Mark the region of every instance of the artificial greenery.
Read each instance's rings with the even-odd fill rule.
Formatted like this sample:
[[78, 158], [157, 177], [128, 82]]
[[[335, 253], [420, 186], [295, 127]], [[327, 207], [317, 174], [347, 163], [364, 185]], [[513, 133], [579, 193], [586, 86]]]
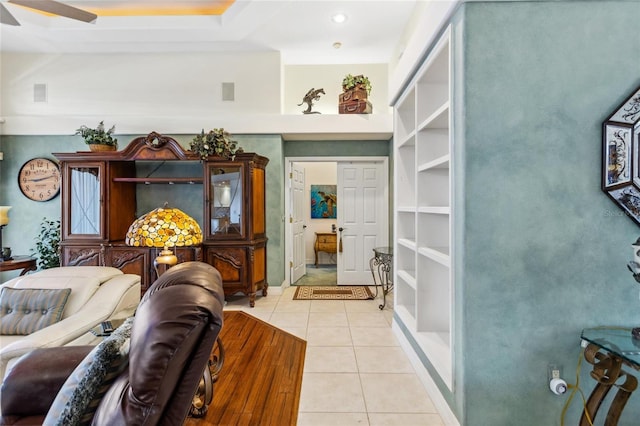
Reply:
[[97, 144], [102, 145], [117, 146], [117, 139], [112, 137], [112, 135], [115, 130], [115, 125], [105, 131], [105, 126], [103, 121], [101, 121], [98, 126], [94, 129], [88, 127], [84, 125], [80, 126], [76, 131], [75, 135], [79, 135], [82, 136], [86, 144]]
[[343, 91], [351, 90], [352, 89], [359, 85], [367, 90], [367, 94], [370, 94], [372, 87], [370, 81], [366, 76], [360, 75], [354, 76], [348, 73], [344, 78], [342, 82]]
[[37, 255], [37, 262], [39, 269], [47, 269], [60, 266], [60, 243], [61, 225], [60, 220], [48, 220], [47, 218], [43, 218], [38, 236], [35, 238], [36, 242], [36, 249], [31, 249], [32, 255]]
[[201, 133], [195, 136], [190, 144], [190, 150], [198, 154], [202, 159], [206, 159], [209, 156], [216, 156], [233, 160], [236, 154], [243, 152], [243, 149], [237, 145], [237, 142], [231, 139], [231, 135], [222, 128], [215, 128], [207, 133], [203, 129]]

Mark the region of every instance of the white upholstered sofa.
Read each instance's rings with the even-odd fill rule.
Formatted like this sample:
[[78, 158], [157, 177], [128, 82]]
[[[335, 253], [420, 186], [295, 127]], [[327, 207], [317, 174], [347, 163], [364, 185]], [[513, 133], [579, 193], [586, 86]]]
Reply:
[[[43, 320], [39, 315], [35, 315], [26, 308], [21, 308], [23, 314], [16, 314], [14, 307], [25, 303], [16, 305], [16, 300], [30, 293], [33, 300], [33, 294], [57, 294], [58, 299], [66, 299], [58, 304], [58, 316], [55, 322], [29, 334], [0, 334], [0, 378], [4, 377], [11, 365], [22, 355], [36, 348], [44, 347], [63, 346], [84, 335], [101, 322], [113, 318], [125, 318], [133, 314], [140, 300], [140, 279], [139, 275], [125, 274], [116, 268], [93, 266], [69, 266], [49, 269], [12, 279], [0, 285], [0, 307], [3, 311], [0, 320], [0, 331], [11, 333], [23, 333], [29, 330], [30, 323]], [[55, 289], [70, 289], [70, 291], [46, 291], [38, 293], [37, 290], [52, 290]], [[34, 289], [36, 292], [20, 292], [13, 289]], [[46, 314], [47, 308], [40, 308], [40, 314]], [[30, 316], [28, 320], [24, 319], [24, 311]]]

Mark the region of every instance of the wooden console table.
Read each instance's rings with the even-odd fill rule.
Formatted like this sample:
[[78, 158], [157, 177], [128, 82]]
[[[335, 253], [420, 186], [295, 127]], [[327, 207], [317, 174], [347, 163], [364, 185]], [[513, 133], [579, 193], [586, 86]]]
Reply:
[[[582, 414], [579, 425], [586, 426], [594, 422], [601, 405], [611, 388], [617, 388], [617, 392], [610, 404], [604, 424], [606, 426], [616, 426], [624, 408], [633, 391], [637, 388], [638, 381], [636, 377], [623, 370], [623, 366], [640, 371], [640, 339], [634, 338], [631, 333], [631, 329], [619, 328], [603, 328], [588, 328], [582, 331], [581, 338], [588, 343], [584, 353], [584, 358], [588, 363], [593, 365], [591, 376], [597, 383], [588, 399], [585, 409]], [[588, 412], [590, 419], [586, 417]]]
[[333, 254], [337, 253], [337, 233], [321, 233], [315, 232], [316, 237], [314, 245], [315, 259], [315, 263], [316, 269], [318, 266], [318, 252], [324, 252], [328, 253]]
[[21, 256], [16, 255], [12, 259], [8, 260], [0, 261], [0, 272], [23, 269], [19, 276], [25, 275], [28, 271], [35, 271], [37, 267], [36, 259], [30, 256], [22, 255]]

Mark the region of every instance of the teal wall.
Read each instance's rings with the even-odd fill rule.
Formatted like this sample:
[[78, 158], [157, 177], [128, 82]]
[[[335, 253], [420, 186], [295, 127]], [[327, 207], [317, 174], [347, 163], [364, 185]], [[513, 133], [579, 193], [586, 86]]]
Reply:
[[[455, 362], [457, 386], [456, 411], [463, 414], [461, 423], [468, 426], [557, 425], [567, 396], [556, 396], [548, 390], [547, 364], [561, 364], [565, 380], [573, 383], [580, 352], [580, 335], [582, 328], [603, 325], [640, 326], [639, 288], [625, 267], [632, 255], [630, 244], [640, 235], [640, 229], [601, 192], [601, 123], [640, 83], [640, 38], [637, 32], [640, 3], [624, 1], [564, 1], [560, 2], [473, 2], [465, 4], [456, 14], [455, 40], [463, 43], [455, 48], [456, 116], [455, 132], [457, 169], [456, 179], [464, 190], [461, 200], [460, 227], [456, 288], [459, 309], [455, 328], [459, 344]], [[637, 425], [640, 417], [640, 391], [632, 396], [619, 425]], [[565, 424], [577, 424], [582, 401], [576, 394]], [[581, 387], [589, 394], [595, 382], [588, 376], [589, 364], [582, 364]]]
[[[3, 229], [3, 245], [12, 247], [13, 254], [29, 254], [35, 247], [35, 238], [38, 233], [40, 223], [44, 217], [51, 219], [59, 219], [61, 215], [61, 205], [59, 196], [48, 202], [38, 202], [30, 201], [20, 193], [17, 184], [17, 175], [22, 164], [29, 159], [36, 157], [54, 158], [52, 152], [63, 152], [86, 151], [87, 147], [79, 137], [67, 136], [9, 136], [5, 135], [0, 138], [0, 149], [4, 154], [4, 161], [0, 161], [0, 205], [11, 205], [10, 224]], [[280, 286], [284, 278], [284, 225], [282, 220], [284, 204], [283, 181], [284, 176], [282, 146], [282, 138], [278, 135], [233, 135], [246, 152], [255, 152], [270, 159], [266, 169], [267, 235], [269, 239], [267, 251], [268, 283], [273, 286]], [[150, 191], [138, 191], [138, 214], [143, 214], [166, 201], [202, 221], [202, 191], [195, 191], [191, 188], [180, 185], [172, 192], [170, 187], [158, 193], [158, 187], [152, 187]], [[193, 135], [171, 135], [187, 149]], [[121, 150], [133, 139], [141, 135], [118, 135]], [[18, 274], [13, 272], [5, 272], [0, 275], [1, 282]]]
[[389, 141], [381, 140], [349, 140], [345, 141], [285, 141], [284, 146], [284, 157], [326, 157], [349, 156], [389, 156], [392, 149]]

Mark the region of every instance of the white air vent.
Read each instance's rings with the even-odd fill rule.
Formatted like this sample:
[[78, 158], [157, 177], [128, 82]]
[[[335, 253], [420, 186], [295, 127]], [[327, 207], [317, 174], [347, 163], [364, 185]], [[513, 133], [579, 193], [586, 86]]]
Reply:
[[47, 85], [45, 84], [34, 84], [34, 102], [47, 102]]
[[222, 85], [222, 100], [225, 101], [234, 101], [235, 95], [235, 83], [231, 82], [223, 82]]

